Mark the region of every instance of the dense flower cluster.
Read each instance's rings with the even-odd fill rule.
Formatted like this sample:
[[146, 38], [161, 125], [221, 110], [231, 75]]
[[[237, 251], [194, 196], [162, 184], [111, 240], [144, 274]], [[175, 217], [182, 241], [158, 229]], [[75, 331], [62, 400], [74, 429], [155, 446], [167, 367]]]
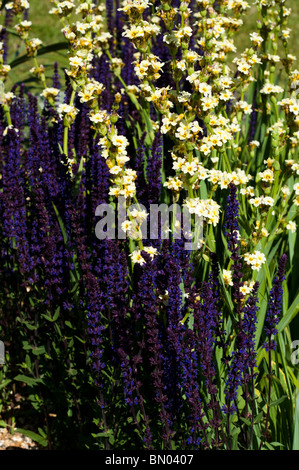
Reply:
[[[68, 387], [62, 418], [74, 416], [80, 431], [85, 411], [90, 409], [89, 392], [98, 404], [95, 436], [101, 448], [122, 447], [154, 449], [251, 449], [260, 445], [262, 430], [267, 438], [268, 423], [259, 418], [266, 402], [270, 408], [271, 388], [265, 393], [265, 352], [277, 348], [274, 338], [281, 315], [287, 261], [294, 270], [296, 227], [299, 204], [299, 103], [294, 92], [299, 75], [288, 49], [288, 11], [284, 0], [257, 0], [258, 31], [249, 33], [249, 46], [239, 53], [233, 37], [243, 24], [242, 16], [250, 7], [244, 0], [188, 0], [54, 1], [50, 12], [61, 24], [61, 32], [68, 46], [64, 80], [59, 77], [57, 63], [51, 80], [39, 60], [42, 41], [31, 36], [32, 27], [27, 0], [5, 2], [6, 28], [0, 31], [0, 168], [1, 305], [0, 328], [12, 343], [14, 327], [20, 334], [17, 361], [36, 385], [31, 400], [58, 375], [60, 382]], [[11, 31], [17, 36], [33, 66], [30, 71], [41, 83], [38, 97], [19, 84], [8, 90], [8, 48]], [[102, 237], [97, 237], [98, 206], [125, 213]], [[151, 239], [148, 225], [152, 208], [171, 205], [166, 222], [157, 217]], [[43, 404], [33, 405], [49, 416], [56, 412], [53, 389]], [[276, 368], [280, 381], [289, 366], [278, 354]], [[286, 75], [286, 85], [277, 82], [278, 66]], [[290, 282], [284, 307], [294, 293]], [[191, 251], [185, 248], [190, 239], [196, 242]], [[272, 278], [280, 254], [277, 277]], [[285, 378], [278, 385], [285, 391]], [[124, 237], [109, 236], [121, 232]]]
[[276, 344], [274, 340], [273, 341], [273, 336], [277, 335], [277, 331], [276, 327], [280, 319], [281, 312], [282, 306], [282, 301], [283, 291], [282, 284], [285, 279], [285, 271], [286, 267], [287, 259], [286, 255], [283, 255], [279, 262], [277, 275], [273, 282], [273, 286], [270, 292], [267, 312], [264, 329], [268, 339], [264, 344], [265, 350], [273, 350], [276, 348]]

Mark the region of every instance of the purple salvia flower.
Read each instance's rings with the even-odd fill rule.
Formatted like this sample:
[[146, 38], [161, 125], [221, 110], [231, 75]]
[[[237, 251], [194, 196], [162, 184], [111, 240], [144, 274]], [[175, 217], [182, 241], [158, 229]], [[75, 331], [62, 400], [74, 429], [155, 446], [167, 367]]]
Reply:
[[161, 191], [161, 170], [162, 166], [163, 138], [162, 134], [158, 131], [155, 136], [151, 149], [151, 154], [148, 159], [146, 171], [146, 175], [148, 183], [147, 194], [147, 204], [149, 208], [151, 204], [159, 202]]
[[172, 2], [172, 6], [175, 8], [179, 8], [180, 4], [180, 0], [173, 0]]
[[209, 282], [205, 282], [202, 287], [201, 294], [203, 299], [202, 303], [202, 307], [197, 313], [195, 325], [198, 336], [199, 347], [198, 346], [201, 357], [200, 365], [201, 365], [203, 376], [206, 377], [206, 385], [208, 391], [212, 397], [216, 394], [216, 390], [213, 384], [215, 377], [215, 368], [213, 362], [213, 354], [215, 343], [215, 336], [217, 329], [217, 318], [218, 314], [216, 302], [212, 288], [212, 286]]
[[[161, 28], [161, 32], [158, 34], [153, 42], [153, 52], [164, 64], [171, 63], [172, 59], [169, 49], [163, 40], [164, 35], [167, 31], [165, 26], [162, 21]], [[157, 86], [161, 87], [165, 87], [169, 86], [175, 90], [175, 84], [172, 73], [170, 67], [169, 67], [164, 70], [164, 72], [157, 81]]]
[[122, 11], [118, 11], [120, 7], [120, 0], [115, 0], [115, 29], [116, 39], [116, 43], [118, 47], [120, 46], [123, 40], [122, 34], [125, 17], [124, 13]]
[[[126, 134], [126, 117], [128, 114], [128, 103], [124, 104], [123, 99], [119, 104], [118, 113], [117, 111], [118, 117], [118, 119], [117, 123], [118, 133], [125, 136]], [[119, 92], [120, 88], [120, 81], [116, 86], [115, 92]]]
[[162, 437], [165, 448], [171, 449], [171, 441], [173, 434], [171, 427], [171, 418], [167, 410], [167, 397], [164, 392], [163, 377], [164, 372], [163, 369], [164, 358], [163, 345], [161, 341], [160, 328], [157, 315], [157, 308], [158, 300], [155, 292], [158, 273], [156, 264], [157, 262], [157, 256], [152, 261], [146, 252], [141, 252], [147, 262], [146, 269], [139, 266], [135, 266], [134, 271], [134, 275], [139, 278], [138, 285], [138, 290], [141, 297], [141, 302], [146, 328], [146, 344], [150, 362], [152, 369], [151, 373], [154, 389], [156, 394], [155, 399], [158, 404], [161, 421], [163, 428]]
[[76, 153], [77, 155], [85, 157], [89, 154], [89, 146], [91, 139], [91, 132], [90, 121], [88, 116], [89, 108], [85, 104], [81, 104], [77, 103], [76, 107], [80, 110], [74, 124], [74, 133], [76, 138], [74, 142]]
[[245, 352], [244, 363], [244, 377], [245, 381], [255, 377], [254, 369], [256, 365], [255, 333], [256, 329], [257, 322], [258, 304], [258, 293], [259, 283], [255, 282], [245, 306], [244, 311], [241, 328], [240, 329], [243, 335], [242, 341]]
[[111, 112], [111, 110], [114, 100], [111, 90], [112, 77], [109, 62], [109, 60], [105, 54], [102, 54], [98, 61], [97, 71], [98, 81], [104, 85], [104, 89], [100, 96], [99, 100], [101, 108]]
[[257, 126], [257, 118], [258, 114], [256, 110], [256, 105], [257, 99], [256, 101], [257, 94], [257, 90], [255, 87], [253, 95], [252, 109], [252, 112], [250, 116], [249, 136], [248, 139], [249, 142], [255, 139], [255, 135]]
[[45, 118], [41, 118], [41, 123], [39, 127], [39, 143], [40, 165], [39, 169], [41, 173], [41, 177], [43, 184], [47, 191], [49, 195], [51, 200], [55, 200], [56, 197], [60, 194], [60, 190], [58, 182], [59, 175], [58, 168], [59, 163], [55, 157], [51, 148], [50, 143], [48, 128]]
[[134, 163], [134, 168], [137, 172], [136, 187], [139, 202], [143, 205], [147, 205], [147, 199], [145, 194], [146, 192], [147, 184], [145, 176], [145, 159], [146, 151], [145, 144], [146, 132], [144, 132], [141, 137], [139, 141]]
[[105, 398], [105, 378], [103, 371], [106, 366], [104, 354], [105, 344], [104, 344], [106, 325], [104, 313], [104, 303], [102, 297], [102, 292], [99, 286], [98, 279], [89, 270], [86, 275], [87, 309], [87, 333], [91, 351], [92, 366], [92, 373], [95, 379], [95, 383], [99, 390], [98, 404], [101, 409], [102, 415], [102, 420], [99, 424], [99, 428], [106, 430], [107, 428], [105, 408], [107, 405]]
[[111, 332], [113, 339], [112, 348], [114, 352], [119, 348], [127, 350], [130, 346], [132, 339], [130, 333], [131, 326], [127, 323], [126, 316], [128, 312], [128, 291], [129, 287], [128, 282], [128, 272], [127, 261], [125, 252], [121, 248], [121, 241], [106, 239], [103, 270], [102, 277], [105, 301], [106, 305], [109, 306], [109, 317], [111, 328]]
[[[216, 371], [214, 361], [215, 347], [223, 342], [222, 337], [223, 333], [222, 328], [221, 318], [219, 307], [219, 302], [218, 267], [215, 259], [213, 262], [213, 268], [210, 273], [208, 281], [202, 283], [200, 294], [200, 299], [195, 289], [192, 293], [191, 299], [193, 303], [194, 315], [194, 343], [199, 356], [198, 361], [205, 381], [206, 389], [209, 395], [209, 401], [207, 405], [212, 412], [212, 416], [210, 420], [210, 425], [215, 429], [215, 439], [212, 444], [217, 447], [220, 443], [220, 438], [218, 433], [218, 429], [220, 425], [219, 412], [219, 407], [217, 395], [218, 391], [215, 384], [216, 380]], [[220, 339], [216, 339], [220, 336]]]
[[[144, 431], [139, 433], [143, 436], [143, 441], [147, 449], [152, 449], [152, 435], [149, 423], [149, 418], [145, 408], [145, 403], [143, 395], [148, 392], [147, 388], [142, 391], [144, 381], [143, 374], [143, 369], [139, 366], [148, 360], [148, 352], [146, 348], [146, 341], [142, 329], [140, 332], [140, 321], [144, 322], [143, 315], [143, 297], [139, 290], [138, 279], [133, 275], [132, 282], [132, 288], [131, 305], [128, 309], [130, 316], [123, 330], [125, 333], [125, 338], [122, 333], [122, 338], [124, 338], [122, 350], [117, 351], [122, 354], [126, 354], [129, 362], [126, 364], [130, 365], [130, 376], [134, 389], [135, 401], [140, 408], [145, 424]], [[136, 412], [133, 404], [131, 411], [134, 419], [137, 426], [139, 426], [138, 422], [136, 418]]]
[[[24, 161], [25, 168], [31, 190], [28, 198], [30, 202], [30, 217], [29, 219], [31, 228], [30, 239], [30, 247], [35, 263], [35, 268], [45, 280], [46, 291], [47, 295], [46, 302], [47, 306], [51, 304], [55, 293], [60, 295], [65, 291], [66, 287], [64, 281], [64, 262], [63, 239], [59, 225], [51, 203], [52, 197], [56, 195], [58, 190], [52, 186], [52, 179], [54, 175], [49, 175], [49, 169], [47, 166], [49, 156], [47, 152], [46, 134], [44, 134], [45, 141], [42, 143], [38, 140], [36, 134], [32, 140], [32, 144]], [[41, 134], [43, 127], [36, 130]]]
[[131, 367], [130, 361], [128, 357], [123, 349], [119, 348], [118, 353], [120, 360], [120, 365], [122, 370], [122, 374], [124, 386], [125, 403], [129, 405], [130, 407], [134, 407], [134, 405], [138, 405], [139, 400], [136, 394], [136, 384], [135, 380], [133, 376], [134, 375], [132, 365]]
[[236, 187], [232, 182], [229, 186], [229, 195], [227, 199], [227, 204], [225, 210], [226, 214], [225, 229], [225, 234], [227, 241], [228, 249], [231, 253], [233, 276], [233, 295], [237, 305], [237, 311], [239, 318], [242, 310], [242, 301], [244, 297], [240, 289], [244, 283], [241, 280], [243, 276], [239, 239], [239, 226], [238, 222], [239, 206], [236, 194], [238, 189]]
[[237, 315], [238, 319], [235, 327], [237, 332], [235, 350], [229, 363], [229, 357], [224, 359], [228, 367], [228, 378], [226, 384], [226, 396], [227, 404], [222, 408], [225, 413], [230, 414], [236, 411], [235, 402], [238, 390], [244, 381], [243, 375], [248, 363], [248, 344], [246, 343], [249, 332], [251, 337], [252, 333], [251, 328], [255, 328], [249, 321], [248, 315], [254, 311], [247, 309], [245, 312], [246, 326], [249, 330], [244, 330], [243, 322], [243, 318], [245, 306], [244, 303], [244, 296], [240, 290], [243, 284], [241, 280], [243, 276], [239, 240], [239, 227], [238, 223], [239, 207], [236, 193], [238, 188], [233, 184], [229, 184], [229, 195], [227, 199], [225, 229], [225, 233], [227, 240], [228, 248], [231, 253], [233, 277], [233, 295], [236, 305]]
[[29, 149], [24, 159], [24, 163], [26, 167], [26, 172], [31, 192], [28, 196], [32, 199], [31, 220], [32, 229], [31, 234], [31, 247], [32, 253], [37, 255], [36, 262], [47, 274], [46, 282], [49, 286], [48, 292], [49, 296], [47, 302], [50, 302], [52, 298], [52, 285], [60, 294], [65, 289], [62, 276], [63, 272], [63, 240], [56, 216], [54, 213], [51, 200], [59, 194], [59, 188], [56, 178], [55, 164], [51, 154], [46, 123], [44, 117], [40, 121], [37, 111], [36, 97], [29, 96], [29, 100], [28, 121], [30, 126]]
[[[112, 340], [109, 348], [112, 361], [116, 367], [120, 365], [123, 381], [125, 401], [129, 406], [136, 424], [139, 426], [135, 410], [137, 406], [141, 409], [145, 422], [144, 441], [147, 448], [151, 448], [151, 435], [148, 423], [148, 418], [144, 408], [144, 401], [140, 391], [141, 383], [137, 378], [139, 365], [142, 361], [141, 353], [144, 348], [143, 342], [140, 337], [140, 333], [136, 327], [136, 317], [134, 309], [134, 305], [129, 308], [128, 295], [128, 274], [127, 259], [125, 251], [121, 250], [121, 245], [118, 241], [106, 239], [105, 242], [105, 248], [103, 254], [104, 261], [102, 265], [98, 283], [101, 290], [101, 298], [100, 305], [103, 305], [101, 316], [103, 318], [108, 318], [109, 326], [109, 336]], [[131, 315], [129, 320], [127, 316], [129, 309]]]
[[17, 85], [14, 85], [11, 90], [16, 96], [12, 101], [10, 108], [10, 113], [13, 126], [19, 131], [19, 138], [21, 143], [23, 143], [24, 139], [23, 133], [24, 129], [25, 116], [26, 112], [26, 107], [24, 95], [24, 85], [22, 84], [19, 88], [19, 95], [17, 95]]
[[54, 88], [60, 89], [61, 87], [61, 83], [60, 78], [61, 78], [59, 74], [59, 66], [58, 62], [55, 62], [54, 65], [54, 73], [52, 79], [52, 83]]
[[190, 329], [186, 329], [184, 337], [181, 360], [182, 374], [184, 379], [182, 384], [186, 397], [189, 410], [187, 413], [187, 417], [190, 428], [189, 429], [189, 436], [187, 439], [187, 443], [190, 449], [198, 450], [201, 445], [208, 446], [206, 438], [206, 430], [209, 424], [204, 424], [204, 420], [205, 414], [199, 392], [199, 376], [198, 367], [199, 355], [196, 349], [196, 342], [193, 333]]
[[88, 211], [90, 211], [90, 215], [88, 218], [92, 222], [92, 227], [90, 227], [90, 231], [93, 235], [92, 241], [93, 251], [93, 257], [97, 265], [101, 263], [102, 257], [101, 252], [103, 244], [100, 243], [95, 234], [95, 228], [98, 220], [95, 214], [97, 206], [104, 203], [107, 203], [108, 199], [109, 185], [109, 170], [105, 160], [101, 155], [99, 147], [96, 141], [93, 141], [89, 158], [86, 165], [88, 177], [86, 184], [86, 189], [89, 194]]
[[[205, 448], [209, 446], [207, 439], [206, 432], [208, 425], [205, 421], [205, 414], [199, 390], [200, 379], [199, 374], [201, 358], [201, 347], [205, 342], [204, 332], [201, 337], [201, 324], [200, 317], [204, 323], [206, 319], [202, 313], [201, 305], [198, 300], [198, 286], [191, 282], [193, 266], [189, 258], [190, 254], [189, 252], [182, 256], [183, 251], [182, 246], [182, 240], [178, 240], [175, 244], [179, 250], [174, 250], [180, 260], [181, 278], [184, 283], [184, 287], [188, 295], [184, 300], [185, 305], [181, 309], [181, 315], [177, 320], [176, 330], [173, 328], [173, 335], [175, 339], [175, 346], [178, 359], [179, 369], [178, 385], [186, 396], [186, 415], [189, 426], [189, 436], [187, 440], [188, 447], [192, 449]], [[193, 310], [193, 326], [191, 330], [187, 325], [188, 319], [183, 323], [183, 317], [189, 311]], [[179, 413], [182, 413], [179, 408]]]
[[71, 97], [73, 90], [72, 84], [69, 76], [68, 76], [65, 71], [65, 90], [64, 103], [70, 104]]
[[[139, 431], [140, 435], [143, 435], [143, 441], [145, 445], [148, 450], [152, 449], [152, 436], [151, 431], [149, 425], [149, 419], [145, 410], [144, 404], [144, 400], [140, 392], [140, 388], [142, 385], [142, 383], [136, 379], [137, 367], [139, 360], [139, 356], [135, 356], [131, 362], [126, 353], [121, 349], [119, 349], [118, 352], [121, 364], [122, 374], [124, 386], [125, 403], [129, 405], [136, 425]], [[137, 418], [136, 409], [137, 406], [139, 406], [141, 410], [145, 424], [145, 430], [143, 431]]]
[[257, 293], [259, 285], [256, 282], [243, 310], [244, 312], [244, 316], [239, 324], [236, 339], [235, 349], [232, 354], [232, 358], [229, 369], [225, 392], [226, 394], [227, 404], [223, 407], [223, 411], [230, 414], [237, 410], [234, 403], [237, 397], [238, 390], [242, 385], [246, 386], [247, 382], [255, 377], [254, 369], [256, 357], [255, 344], [255, 334], [257, 318], [256, 318], [258, 309], [257, 302], [258, 302]]
[[136, 74], [135, 74], [133, 62], [134, 60], [134, 53], [135, 51], [134, 46], [131, 41], [127, 38], [123, 38], [121, 45], [122, 51], [122, 56], [124, 63], [125, 64], [123, 69], [122, 70], [122, 77], [124, 81], [127, 85], [138, 85], [139, 81]]
[[180, 415], [179, 411], [183, 405], [181, 397], [181, 385], [182, 381], [180, 364], [182, 343], [185, 329], [181, 322], [182, 308], [181, 273], [180, 259], [176, 252], [181, 250], [176, 243], [170, 244], [168, 240], [164, 240], [162, 256], [160, 258], [162, 266], [158, 266], [160, 274], [157, 280], [157, 293], [159, 293], [160, 303], [160, 315], [164, 316], [165, 327], [163, 326], [161, 339], [164, 345], [164, 370], [163, 381], [166, 394], [168, 398], [166, 406], [172, 416], [172, 420], [179, 419]]
[[104, 320], [104, 305], [102, 301], [102, 293], [99, 287], [98, 279], [90, 272], [88, 272], [86, 281], [87, 289], [87, 306], [88, 314], [87, 312], [88, 325], [87, 332], [89, 336], [89, 340], [91, 347], [92, 367], [95, 373], [95, 378], [96, 384], [102, 387], [102, 381], [101, 372], [105, 365], [102, 359], [104, 353], [102, 345], [103, 343], [103, 333], [106, 328]]
[[83, 273], [90, 268], [90, 253], [88, 247], [88, 237], [86, 231], [86, 199], [85, 199], [83, 187], [81, 186], [77, 197], [73, 200], [71, 209], [69, 208], [71, 216], [71, 220], [72, 238], [71, 240], [73, 248], [76, 252], [78, 256], [79, 263]]
[[277, 274], [273, 282], [273, 286], [271, 289], [268, 303], [268, 307], [264, 326], [264, 330], [266, 334], [268, 339], [264, 343], [264, 347], [266, 351], [275, 350], [276, 348], [276, 342], [270, 337], [277, 335], [278, 332], [276, 327], [279, 321], [281, 313], [282, 305], [283, 293], [283, 289], [282, 285], [285, 278], [285, 271], [287, 260], [286, 254], [283, 254], [279, 261], [278, 267]]
[[3, 62], [5, 63], [8, 57], [9, 49], [8, 45], [9, 41], [9, 34], [7, 30], [8, 29], [12, 27], [12, 24], [14, 16], [13, 12], [11, 10], [5, 9], [4, 27], [1, 32], [1, 40], [3, 43], [3, 52], [4, 50], [3, 57]]
[[218, 258], [215, 252], [210, 254], [212, 263], [211, 270], [209, 277], [209, 284], [212, 291], [216, 309], [217, 309], [216, 327], [217, 333], [217, 338], [216, 345], [217, 345], [223, 348], [224, 354], [227, 346], [225, 340], [225, 331], [223, 328], [223, 318], [221, 314], [221, 308], [222, 304], [220, 291], [219, 280], [219, 265]]
[[5, 129], [7, 125], [3, 112], [2, 105], [0, 108], [0, 171], [2, 175], [3, 162], [4, 152], [5, 154], [6, 142], [7, 140], [3, 134]]
[[16, 254], [19, 264], [19, 268], [22, 275], [32, 270], [32, 262], [29, 251], [28, 234], [24, 188], [24, 170], [21, 165], [20, 144], [18, 133], [13, 129], [9, 129], [7, 133], [8, 144], [8, 148], [4, 157], [3, 174], [3, 193], [0, 195], [3, 203], [3, 235], [8, 238], [10, 246], [16, 248]]
[[109, 41], [109, 49], [111, 53], [113, 52], [114, 48], [113, 35], [114, 37], [114, 1], [112, 0], [106, 0], [106, 15], [108, 32], [112, 35], [112, 37]]

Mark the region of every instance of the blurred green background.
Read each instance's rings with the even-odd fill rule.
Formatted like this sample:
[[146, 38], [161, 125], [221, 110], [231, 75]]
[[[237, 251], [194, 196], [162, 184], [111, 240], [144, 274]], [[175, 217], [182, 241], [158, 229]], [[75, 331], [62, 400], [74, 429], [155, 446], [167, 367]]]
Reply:
[[[56, 16], [49, 14], [49, 10], [55, 6], [49, 0], [30, 0], [30, 7], [28, 19], [32, 22], [32, 26], [29, 37], [33, 37], [41, 39], [45, 47], [57, 43], [65, 41], [63, 33], [61, 32], [62, 26], [59, 20]], [[32, 91], [36, 88], [41, 89], [42, 87], [38, 80], [37, 81], [29, 71], [34, 65], [32, 59], [15, 67], [10, 71], [6, 86], [7, 91], [16, 83], [24, 82], [28, 90]], [[53, 74], [53, 66], [54, 62], [58, 62], [60, 70], [60, 75], [63, 76], [63, 69], [66, 68], [68, 63], [66, 54], [66, 50], [60, 50], [55, 52], [51, 52], [38, 57], [38, 63], [44, 65], [46, 70], [46, 77], [50, 78]], [[21, 41], [14, 37], [10, 42], [8, 63], [26, 54], [26, 50]], [[48, 85], [51, 86], [51, 80]], [[3, 18], [1, 22], [3, 25]]]

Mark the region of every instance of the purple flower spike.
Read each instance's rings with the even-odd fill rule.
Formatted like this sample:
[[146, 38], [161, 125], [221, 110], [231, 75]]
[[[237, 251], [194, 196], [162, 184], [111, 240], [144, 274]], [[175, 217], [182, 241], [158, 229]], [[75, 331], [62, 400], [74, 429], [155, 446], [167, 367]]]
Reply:
[[238, 222], [239, 206], [236, 193], [237, 193], [237, 189], [235, 185], [231, 183], [229, 186], [229, 195], [227, 199], [226, 213], [225, 232], [227, 240], [228, 248], [231, 253], [233, 278], [233, 294], [237, 307], [239, 318], [242, 310], [242, 301], [244, 296], [240, 290], [243, 284], [241, 280], [243, 276], [239, 240], [239, 226]]
[[285, 271], [287, 260], [286, 254], [283, 254], [279, 261], [277, 275], [273, 282], [273, 286], [270, 292], [268, 307], [264, 328], [264, 330], [268, 338], [268, 340], [264, 342], [264, 347], [266, 351], [275, 350], [276, 348], [276, 342], [270, 337], [278, 334], [278, 332], [276, 327], [279, 321], [281, 312], [283, 295], [283, 289], [282, 284], [285, 277]]

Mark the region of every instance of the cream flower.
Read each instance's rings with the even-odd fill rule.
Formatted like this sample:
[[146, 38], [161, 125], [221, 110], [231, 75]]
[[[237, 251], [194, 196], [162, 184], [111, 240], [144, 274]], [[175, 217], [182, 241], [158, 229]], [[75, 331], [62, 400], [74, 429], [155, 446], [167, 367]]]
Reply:
[[232, 273], [232, 271], [231, 270], [227, 270], [223, 269], [223, 280], [225, 285], [228, 286], [233, 286]]
[[144, 259], [141, 254], [141, 252], [139, 249], [134, 251], [129, 255], [132, 259], [132, 261], [135, 265], [135, 263], [142, 265], [144, 265], [146, 263]]

